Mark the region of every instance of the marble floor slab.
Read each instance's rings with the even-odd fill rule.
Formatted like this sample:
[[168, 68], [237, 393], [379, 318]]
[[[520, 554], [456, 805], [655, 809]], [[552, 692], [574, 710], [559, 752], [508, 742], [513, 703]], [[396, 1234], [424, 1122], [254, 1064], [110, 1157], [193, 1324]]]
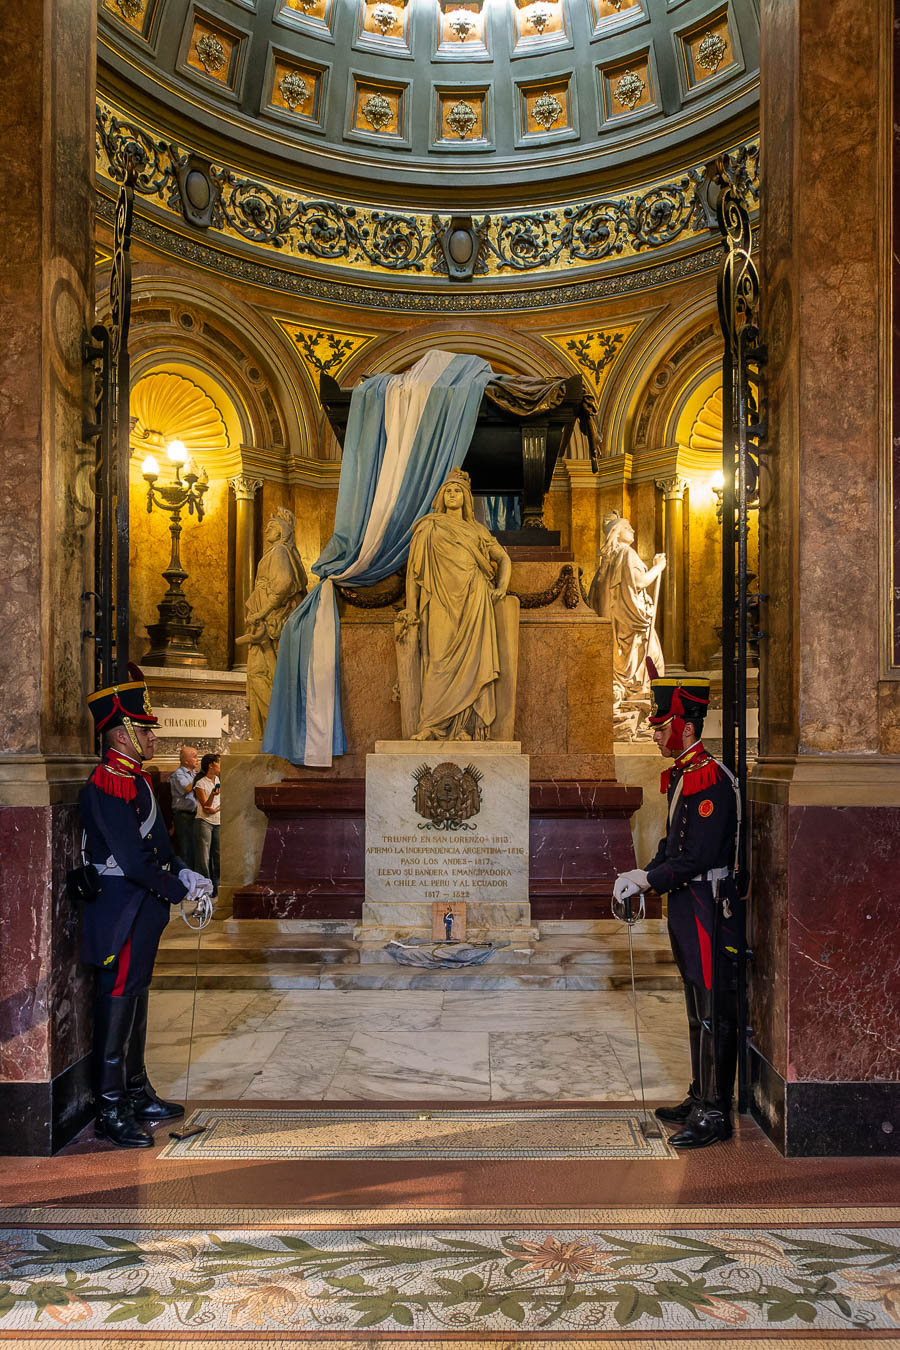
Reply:
[[400, 1098], [483, 1099], [491, 1095], [488, 1033], [466, 1033], [426, 1032], [414, 1034], [360, 1032], [355, 1034], [328, 1089], [327, 1097], [331, 1100]]
[[[190, 1085], [192, 1099], [292, 1101], [307, 1100], [581, 1100], [621, 1102], [640, 1098], [631, 993], [611, 991], [470, 991], [368, 990], [198, 991]], [[645, 1093], [648, 1099], [681, 1098], [690, 1077], [683, 1003], [680, 993], [638, 993]], [[182, 991], [153, 991], [150, 1007], [147, 1064], [157, 1090], [176, 1099], [184, 1094], [192, 998]]]
[[585, 1032], [558, 1031], [553, 1033], [497, 1032], [490, 1035], [491, 1100], [632, 1100], [632, 1093], [626, 1075], [606, 1036]]

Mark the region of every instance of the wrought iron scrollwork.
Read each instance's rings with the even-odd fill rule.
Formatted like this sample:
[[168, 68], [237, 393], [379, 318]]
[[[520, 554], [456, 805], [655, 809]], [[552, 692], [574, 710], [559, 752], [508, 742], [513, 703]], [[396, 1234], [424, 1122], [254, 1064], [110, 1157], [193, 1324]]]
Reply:
[[95, 627], [91, 635], [96, 643], [96, 677], [102, 685], [127, 677], [129, 630], [129, 436], [130, 364], [128, 347], [131, 301], [131, 262], [130, 251], [135, 189], [149, 165], [143, 150], [133, 156], [127, 148], [138, 143], [124, 138], [120, 188], [114, 215], [114, 243], [109, 295], [110, 315], [106, 325], [95, 325], [83, 345], [83, 355], [93, 392], [91, 419], [84, 422], [85, 439], [96, 439], [95, 512]]
[[[222, 166], [209, 166], [208, 175], [216, 198], [209, 223], [215, 230], [231, 231], [255, 245], [279, 249], [324, 262], [353, 266], [368, 265], [390, 271], [448, 275], [441, 237], [448, 221], [414, 212], [387, 212], [303, 197]], [[611, 256], [662, 248], [689, 234], [702, 232], [711, 224], [696, 193], [704, 172], [693, 167], [678, 180], [655, 185], [642, 194], [594, 200], [580, 205], [485, 216], [478, 224], [483, 239], [475, 274], [561, 269], [571, 262], [598, 263]], [[193, 151], [157, 138], [136, 122], [126, 121], [102, 104], [97, 107], [97, 149], [107, 175], [116, 183], [123, 183], [126, 162], [135, 163], [134, 192], [180, 213], [183, 203], [177, 177], [178, 168]], [[747, 207], [759, 201], [757, 143], [743, 145], [722, 160], [725, 176], [737, 198]]]
[[[748, 567], [749, 511], [758, 499], [761, 447], [767, 435], [766, 417], [762, 411], [766, 349], [760, 335], [760, 280], [752, 255], [752, 235], [748, 212], [725, 162], [717, 161], [707, 167], [710, 203], [715, 198], [717, 220], [724, 247], [717, 288], [719, 318], [725, 347], [723, 362], [723, 588], [722, 593], [723, 761], [736, 777], [743, 809], [744, 828], [738, 833], [737, 880], [740, 895], [749, 897], [747, 805], [747, 677], [750, 646], [766, 636], [758, 627], [758, 614], [767, 597], [750, 589], [755, 578]], [[739, 1016], [742, 1031], [739, 1043], [739, 1109], [746, 1110], [748, 1095], [748, 1036], [744, 961], [740, 961], [738, 982]]]

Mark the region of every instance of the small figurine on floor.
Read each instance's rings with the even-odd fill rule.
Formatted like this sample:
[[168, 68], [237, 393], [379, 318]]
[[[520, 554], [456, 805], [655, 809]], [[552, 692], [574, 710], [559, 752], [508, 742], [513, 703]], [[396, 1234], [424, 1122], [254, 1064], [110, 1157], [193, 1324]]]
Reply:
[[682, 977], [687, 1011], [693, 1078], [686, 1099], [677, 1106], [656, 1109], [659, 1120], [682, 1127], [668, 1139], [675, 1148], [698, 1149], [730, 1138], [733, 1132], [731, 1109], [738, 1048], [737, 975], [744, 952], [744, 915], [734, 878], [739, 810], [738, 788], [730, 772], [707, 752], [700, 739], [709, 701], [709, 680], [684, 676], [661, 679], [651, 667], [653, 739], [665, 757], [675, 761], [662, 775], [661, 789], [668, 797], [667, 831], [648, 867], [619, 875], [613, 893], [621, 901], [648, 889], [668, 894], [668, 922], [674, 957]]
[[183, 1116], [183, 1106], [159, 1099], [148, 1080], [144, 1060], [150, 979], [159, 942], [173, 905], [211, 895], [212, 882], [191, 870], [175, 854], [148, 775], [143, 772], [142, 763], [152, 758], [158, 722], [151, 708], [143, 675], [137, 667], [129, 664], [131, 680], [97, 691], [87, 699], [98, 732], [103, 735], [104, 755], [78, 798], [83, 828], [83, 861], [96, 872], [96, 895], [84, 905], [82, 925], [82, 960], [97, 970], [94, 1032], [95, 1134], [125, 1148], [150, 1147], [154, 1141], [146, 1125]]

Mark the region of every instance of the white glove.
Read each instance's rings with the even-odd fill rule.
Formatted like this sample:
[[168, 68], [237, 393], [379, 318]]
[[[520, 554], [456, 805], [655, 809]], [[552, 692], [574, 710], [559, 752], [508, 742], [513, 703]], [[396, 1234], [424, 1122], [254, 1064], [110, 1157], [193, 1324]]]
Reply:
[[179, 873], [179, 879], [187, 889], [185, 900], [189, 901], [198, 899], [202, 896], [211, 897], [213, 892], [213, 884], [210, 879], [185, 867]]
[[619, 875], [614, 884], [613, 895], [616, 900], [621, 901], [649, 889], [649, 884], [646, 871], [639, 869], [635, 869]]

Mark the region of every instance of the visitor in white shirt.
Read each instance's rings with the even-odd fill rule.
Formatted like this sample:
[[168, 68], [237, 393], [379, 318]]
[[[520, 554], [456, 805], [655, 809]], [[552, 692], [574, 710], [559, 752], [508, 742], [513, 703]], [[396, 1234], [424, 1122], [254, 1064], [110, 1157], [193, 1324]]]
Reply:
[[214, 899], [218, 889], [219, 871], [220, 785], [219, 780], [220, 758], [217, 752], [203, 755], [200, 771], [194, 780], [193, 791], [198, 804], [194, 827], [194, 869], [213, 880]]

